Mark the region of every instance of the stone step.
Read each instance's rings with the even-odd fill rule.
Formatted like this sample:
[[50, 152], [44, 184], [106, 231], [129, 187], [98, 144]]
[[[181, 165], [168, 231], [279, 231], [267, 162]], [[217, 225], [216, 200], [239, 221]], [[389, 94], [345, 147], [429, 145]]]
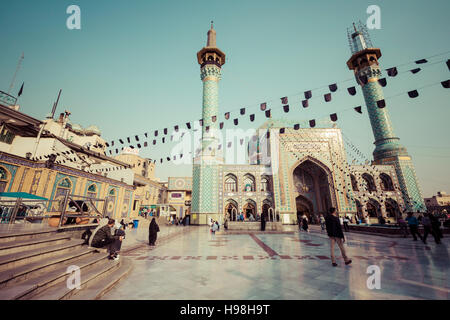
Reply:
[[50, 245], [60, 244], [70, 240], [70, 235], [62, 233], [63, 234], [56, 234], [46, 235], [42, 237], [35, 238], [23, 240], [23, 239], [19, 240], [4, 242], [0, 243], [0, 256], [26, 251], [28, 250], [41, 248]]
[[122, 260], [120, 265], [117, 269], [113, 271], [106, 277], [102, 279], [98, 279], [94, 282], [89, 287], [82, 290], [79, 290], [69, 299], [74, 300], [98, 300], [100, 299], [123, 279], [127, 276], [132, 269], [133, 265], [130, 259], [121, 257]]
[[98, 265], [103, 266], [104, 262], [108, 262], [106, 254], [95, 253], [95, 254], [85, 255], [75, 260], [67, 261], [63, 263], [59, 263], [57, 267], [52, 271], [41, 274], [38, 276], [19, 282], [14, 285], [0, 289], [0, 300], [6, 300], [29, 299], [42, 293], [50, 289], [54, 286], [61, 285], [66, 286], [66, 279], [70, 276], [67, 272], [67, 268], [72, 265], [79, 266], [82, 279], [84, 273], [88, 273], [90, 269], [94, 268]]
[[4, 271], [0, 275], [0, 289], [7, 286], [15, 285], [19, 282], [35, 277], [47, 272], [50, 272], [58, 268], [61, 263], [72, 261], [80, 258], [86, 255], [94, 254], [94, 249], [86, 247], [82, 247], [73, 250], [69, 252], [56, 255], [52, 258], [38, 261]]
[[31, 231], [11, 232], [9, 233], [5, 231], [5, 232], [0, 234], [0, 244], [3, 243], [7, 242], [22, 241], [41, 238], [41, 237], [50, 236], [58, 233], [56, 229], [44, 229], [46, 230], [38, 231]]
[[37, 261], [51, 258], [59, 254], [69, 252], [81, 246], [85, 241], [81, 239], [73, 239], [62, 244], [50, 245], [43, 248], [29, 250], [0, 256], [0, 273], [2, 273], [9, 269], [18, 267], [22, 266], [26, 264], [37, 262]]
[[109, 260], [105, 257], [104, 257], [101, 262], [96, 264], [87, 270], [81, 270], [81, 280], [80, 289], [74, 288], [68, 288], [66, 281], [59, 283], [43, 291], [36, 295], [26, 298], [33, 300], [68, 300], [77, 293], [83, 290], [89, 289], [91, 286], [95, 285], [96, 282], [106, 278], [106, 279], [110, 279], [110, 275], [121, 266], [122, 259], [117, 261]]

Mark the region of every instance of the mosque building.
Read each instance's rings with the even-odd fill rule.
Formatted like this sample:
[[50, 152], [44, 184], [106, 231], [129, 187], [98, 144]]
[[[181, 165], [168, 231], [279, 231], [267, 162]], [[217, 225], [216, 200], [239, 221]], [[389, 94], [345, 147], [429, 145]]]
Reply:
[[221, 70], [225, 62], [225, 53], [216, 46], [216, 33], [212, 25], [207, 34], [207, 44], [197, 54], [201, 77], [203, 83], [202, 136], [200, 153], [194, 158], [192, 186], [191, 224], [206, 224], [211, 219], [217, 220], [234, 219], [235, 213], [243, 213], [245, 217], [256, 216], [264, 212], [280, 223], [287, 224], [296, 223], [298, 214], [306, 214], [313, 220], [334, 206], [341, 215], [353, 216], [371, 223], [378, 223], [380, 216], [394, 223], [403, 211], [421, 212], [426, 210], [414, 169], [411, 157], [395, 135], [387, 107], [378, 107], [378, 101], [384, 99], [381, 85], [378, 80], [381, 74], [378, 60], [381, 56], [381, 50], [373, 47], [364, 26], [355, 27], [349, 35], [352, 57], [347, 61], [348, 68], [354, 71], [357, 82], [361, 85], [375, 140], [374, 159], [371, 164], [355, 165], [348, 163], [341, 129], [335, 127], [325, 128], [298, 128], [293, 120], [270, 119], [259, 128], [248, 149], [248, 164], [226, 164], [222, 156], [217, 133], [219, 109], [218, 94]]

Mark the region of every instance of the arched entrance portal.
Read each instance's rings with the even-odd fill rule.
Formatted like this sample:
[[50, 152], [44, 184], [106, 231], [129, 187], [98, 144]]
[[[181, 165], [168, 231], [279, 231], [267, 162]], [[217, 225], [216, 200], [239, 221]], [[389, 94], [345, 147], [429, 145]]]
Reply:
[[398, 203], [394, 200], [390, 198], [386, 199], [385, 205], [386, 213], [389, 220], [389, 217], [391, 222], [396, 221], [401, 214], [401, 212]]
[[303, 162], [296, 167], [293, 172], [293, 186], [296, 197], [297, 214], [306, 214], [311, 222], [318, 221], [318, 215], [327, 213], [330, 207], [335, 207], [331, 196], [332, 184], [332, 180], [331, 171], [324, 165], [318, 161], [311, 158]]
[[238, 206], [237, 202], [231, 199], [229, 200], [228, 200], [225, 206], [225, 217], [232, 221], [236, 221], [237, 219], [238, 210]]
[[252, 200], [249, 199], [243, 207], [244, 218], [247, 219], [251, 216], [250, 215], [251, 213], [256, 220], [256, 203]]

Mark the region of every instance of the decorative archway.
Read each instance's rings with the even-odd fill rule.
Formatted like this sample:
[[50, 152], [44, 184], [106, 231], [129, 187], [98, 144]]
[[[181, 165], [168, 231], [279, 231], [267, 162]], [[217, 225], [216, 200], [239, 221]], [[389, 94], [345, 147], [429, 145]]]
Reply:
[[272, 190], [269, 177], [267, 176], [262, 176], [261, 179], [261, 191], [265, 192], [272, 191]]
[[253, 175], [249, 174], [245, 174], [243, 178], [244, 187], [243, 191], [246, 192], [252, 192], [256, 191], [255, 183], [255, 179]]
[[228, 199], [224, 207], [224, 215], [231, 221], [235, 221], [237, 220], [238, 208], [238, 204], [235, 200], [231, 199]]
[[381, 206], [377, 200], [371, 198], [371, 199], [368, 200], [366, 207], [367, 207], [367, 211], [369, 218], [379, 218], [377, 217], [381, 216]]
[[385, 204], [386, 214], [388, 218], [392, 218], [396, 220], [401, 214], [400, 208], [397, 202], [397, 201], [394, 200], [390, 198], [388, 198], [387, 200], [386, 198]]
[[303, 207], [300, 208], [302, 212], [309, 211], [309, 217], [312, 218], [313, 214], [316, 218], [321, 213], [327, 213], [330, 207], [340, 208], [337, 207], [337, 201], [334, 186], [333, 175], [330, 169], [320, 161], [312, 157], [307, 156], [293, 166], [291, 173], [292, 189], [294, 192], [296, 204], [294, 205], [297, 206], [297, 200], [298, 196], [303, 196], [300, 199], [306, 198], [309, 202], [303, 201]]
[[384, 191], [394, 191], [394, 186], [392, 180], [392, 178], [388, 175], [384, 173], [381, 173], [379, 177], [380, 177], [381, 183], [381, 189]]
[[5, 191], [7, 186], [9, 182], [9, 179], [10, 175], [7, 169], [3, 167], [0, 167], [0, 192], [4, 192]]
[[307, 215], [308, 219], [310, 219], [311, 215], [313, 212], [314, 208], [313, 204], [309, 199], [302, 195], [300, 195], [296, 197], [296, 209], [297, 219], [305, 214]]
[[362, 176], [363, 182], [364, 180], [366, 190], [370, 192], [375, 192], [377, 191], [375, 182], [373, 176], [367, 173], [364, 173]]
[[238, 183], [237, 177], [233, 174], [228, 174], [225, 176], [224, 187], [225, 192], [236, 192], [237, 190], [237, 181]]
[[243, 210], [244, 218], [247, 219], [251, 216], [249, 215], [251, 214], [256, 218], [257, 207], [256, 206], [256, 202], [250, 199], [248, 199], [245, 204], [244, 203]]
[[58, 183], [56, 187], [56, 190], [54, 194], [53, 199], [51, 206], [51, 211], [58, 212], [56, 211], [61, 211], [63, 204], [63, 200], [65, 199], [66, 195], [70, 194], [72, 189], [72, 181], [67, 177], [61, 179]]
[[273, 212], [272, 203], [270, 200], [266, 199], [264, 201], [263, 199], [261, 214], [264, 214], [267, 220], [273, 220]]

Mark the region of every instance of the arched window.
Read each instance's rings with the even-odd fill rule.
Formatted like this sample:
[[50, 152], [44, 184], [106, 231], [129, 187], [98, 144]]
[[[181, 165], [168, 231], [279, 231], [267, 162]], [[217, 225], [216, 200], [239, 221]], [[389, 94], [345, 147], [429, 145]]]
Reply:
[[365, 183], [366, 190], [372, 192], [372, 191], [376, 191], [376, 186], [374, 180], [374, 179], [370, 174], [364, 173], [362, 176], [363, 179]]
[[355, 177], [353, 174], [350, 175], [351, 179], [352, 189], [355, 191], [359, 191], [359, 190], [356, 178]]
[[209, 56], [208, 57], [208, 61], [214, 61], [214, 57], [211, 55]]
[[106, 207], [107, 205], [106, 211], [106, 215], [109, 217], [113, 217], [115, 209], [116, 201], [116, 190], [113, 188], [111, 188], [107, 196]]
[[96, 184], [92, 184], [88, 187], [87, 192], [87, 197], [89, 198], [93, 198], [94, 200], [97, 196], [97, 188]]
[[268, 192], [266, 191], [271, 191], [269, 179], [266, 177], [262, 177], [261, 180], [261, 191]]
[[57, 185], [52, 204], [52, 211], [60, 211], [61, 207], [60, 208], [61, 201], [65, 199], [66, 195], [70, 194], [72, 189], [72, 183], [70, 179], [66, 177], [61, 180]]
[[384, 173], [381, 173], [380, 176], [381, 183], [381, 187], [383, 191], [394, 191], [394, 188], [392, 180], [390, 176]]
[[0, 192], [4, 192], [8, 183], [8, 173], [6, 169], [2, 167], [0, 167]]
[[248, 174], [244, 175], [244, 190], [242, 191], [249, 192], [253, 192], [256, 190], [255, 185], [255, 179], [251, 174]]
[[225, 176], [225, 184], [224, 186], [225, 192], [236, 192], [237, 190], [237, 178], [233, 174], [229, 174]]

